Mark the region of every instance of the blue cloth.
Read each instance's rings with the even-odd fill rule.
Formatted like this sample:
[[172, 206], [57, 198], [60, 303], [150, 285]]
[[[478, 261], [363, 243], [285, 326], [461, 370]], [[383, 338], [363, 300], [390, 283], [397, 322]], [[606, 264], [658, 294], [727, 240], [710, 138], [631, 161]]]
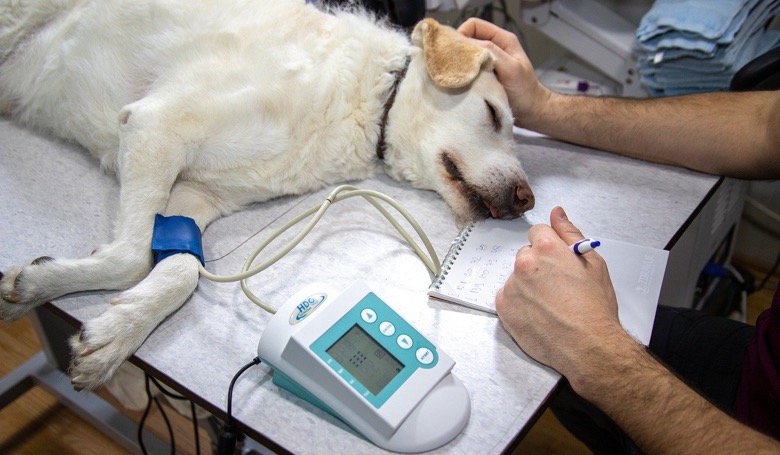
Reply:
[[[727, 30], [728, 36], [722, 35], [711, 38], [697, 34], [689, 28], [683, 28], [682, 22], [679, 29], [664, 29], [664, 33], [647, 39], [637, 38], [636, 45], [637, 50], [645, 56], [651, 56], [656, 63], [670, 59], [670, 55], [678, 57], [690, 56], [700, 58], [716, 57], [717, 50], [734, 45], [738, 45], [757, 32], [763, 32], [763, 27], [778, 9], [780, 2], [775, 0], [754, 6], [749, 10], [750, 14], [743, 17], [735, 17]], [[642, 24], [646, 24], [650, 11], [643, 19]], [[711, 5], [717, 5], [720, 1], [713, 1]], [[757, 0], [747, 0], [751, 4]], [[745, 8], [743, 12], [747, 13], [749, 9]], [[660, 58], [658, 54], [663, 54]]]
[[765, 33], [757, 33], [741, 45], [724, 48], [719, 51], [722, 55], [708, 64], [701, 64], [691, 63], [691, 59], [682, 59], [675, 61], [669, 61], [659, 67], [644, 67], [640, 72], [642, 81], [654, 96], [672, 95], [710, 91], [722, 91], [727, 90], [734, 75], [737, 71], [754, 58], [773, 48], [780, 46], [780, 31], [769, 31]]
[[747, 16], [748, 11], [754, 7], [760, 0], [657, 0], [643, 18], [637, 30], [637, 39], [643, 42], [667, 32], [683, 32], [707, 40], [717, 40], [733, 36], [742, 24]]
[[172, 216], [168, 217], [158, 214], [156, 214], [151, 247], [153, 254], [155, 264], [172, 255], [182, 253], [186, 253], [194, 255], [200, 260], [201, 264], [205, 264], [202, 245], [202, 240], [201, 233], [195, 221], [191, 218], [180, 216]]
[[710, 61], [702, 62], [697, 59], [682, 58], [673, 60], [666, 60], [661, 65], [650, 62], [639, 62], [639, 66], [643, 68], [642, 75], [647, 76], [666, 75], [660, 77], [670, 79], [683, 77], [687, 74], [695, 74], [696, 78], [707, 79], [713, 77], [724, 78], [730, 78], [732, 68], [739, 69], [755, 57], [777, 46], [780, 42], [780, 31], [769, 31], [765, 33], [754, 33], [750, 38], [732, 46], [719, 49], [716, 57]]
[[636, 32], [635, 52], [637, 57], [637, 64], [642, 82], [654, 96], [709, 91], [727, 90], [735, 73], [750, 60], [780, 44], [780, 32], [765, 30], [765, 26], [780, 8], [780, 0], [656, 0], [653, 6], [644, 16]]

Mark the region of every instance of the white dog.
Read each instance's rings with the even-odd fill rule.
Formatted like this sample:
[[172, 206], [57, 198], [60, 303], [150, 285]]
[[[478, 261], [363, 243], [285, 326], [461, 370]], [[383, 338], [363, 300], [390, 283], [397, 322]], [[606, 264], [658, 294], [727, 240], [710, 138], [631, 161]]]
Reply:
[[514, 218], [533, 206], [533, 195], [513, 150], [512, 116], [504, 90], [492, 72], [493, 57], [488, 51], [429, 18], [418, 24], [410, 38], [362, 11], [325, 11], [299, 1], [221, 0], [0, 0], [0, 111], [27, 125], [81, 144], [120, 178], [120, 204], [114, 240], [84, 260], [40, 258], [0, 275], [0, 318], [13, 321], [42, 303], [70, 293], [88, 290], [124, 290], [102, 316], [85, 322], [80, 334], [71, 340], [74, 356], [70, 373], [75, 388], [94, 388], [103, 385], [166, 316], [178, 308], [193, 293], [198, 281], [198, 258], [189, 254], [174, 254], [153, 267], [150, 245], [155, 214], [182, 215], [194, 219], [201, 231], [213, 220], [256, 201], [308, 192], [339, 182], [367, 178], [381, 167], [395, 179], [438, 192], [451, 208], [459, 222], [485, 217]]

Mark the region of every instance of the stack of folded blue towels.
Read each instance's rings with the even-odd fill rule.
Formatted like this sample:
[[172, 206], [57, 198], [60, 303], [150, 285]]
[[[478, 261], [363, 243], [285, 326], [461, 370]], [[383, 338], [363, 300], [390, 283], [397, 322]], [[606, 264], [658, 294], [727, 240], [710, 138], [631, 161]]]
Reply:
[[767, 29], [767, 24], [780, 8], [780, 0], [657, 0], [643, 18], [637, 30], [636, 50], [641, 78], [651, 95], [655, 96], [727, 90], [734, 74], [749, 61], [780, 44], [780, 31]]

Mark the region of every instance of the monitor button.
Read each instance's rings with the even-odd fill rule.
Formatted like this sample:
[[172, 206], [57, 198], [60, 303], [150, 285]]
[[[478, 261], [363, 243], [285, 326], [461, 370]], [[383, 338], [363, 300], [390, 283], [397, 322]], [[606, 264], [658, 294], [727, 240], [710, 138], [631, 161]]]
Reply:
[[379, 329], [382, 334], [386, 336], [390, 336], [394, 335], [395, 331], [395, 327], [392, 323], [387, 321], [383, 321], [379, 326]]
[[403, 334], [398, 336], [397, 341], [398, 345], [403, 349], [409, 349], [412, 347], [413, 343], [411, 337], [405, 334]]
[[361, 311], [361, 317], [365, 322], [370, 324], [375, 322], [377, 320], [377, 316], [374, 310], [370, 309], [371, 308], [367, 308]]
[[428, 365], [432, 363], [434, 359], [434, 354], [429, 348], [422, 347], [416, 350], [416, 357], [419, 362], [424, 365]]

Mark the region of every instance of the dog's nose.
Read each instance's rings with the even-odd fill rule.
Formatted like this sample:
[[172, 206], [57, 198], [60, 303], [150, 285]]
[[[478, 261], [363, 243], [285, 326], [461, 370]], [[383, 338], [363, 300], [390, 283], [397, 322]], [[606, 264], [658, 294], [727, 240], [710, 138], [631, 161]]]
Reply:
[[516, 203], [521, 212], [521, 213], [530, 210], [534, 207], [535, 203], [535, 199], [532, 191], [529, 186], [523, 185], [518, 185], [516, 189]]

